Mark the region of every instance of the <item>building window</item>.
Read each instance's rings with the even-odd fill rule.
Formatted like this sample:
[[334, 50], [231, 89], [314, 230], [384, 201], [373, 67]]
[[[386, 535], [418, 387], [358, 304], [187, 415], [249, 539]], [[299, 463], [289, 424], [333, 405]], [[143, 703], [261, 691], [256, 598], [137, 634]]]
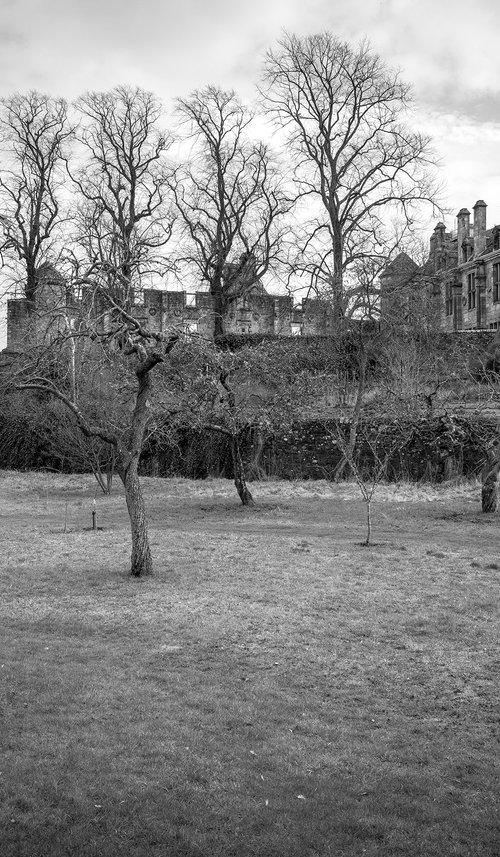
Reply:
[[499, 326], [499, 322], [497, 321], [489, 324], [489, 329], [492, 330], [497, 330]]
[[468, 310], [470, 311], [476, 307], [476, 286], [475, 273], [472, 272], [467, 275], [467, 288]]
[[453, 298], [452, 283], [446, 283], [445, 290], [445, 312], [446, 316], [451, 316], [453, 313]]
[[492, 296], [493, 302], [499, 302], [500, 298], [500, 263], [495, 263], [492, 267], [493, 276], [492, 283]]
[[196, 304], [196, 294], [194, 293], [185, 293], [185, 306], [195, 306]]
[[294, 336], [300, 336], [302, 333], [302, 327], [300, 323], [291, 323], [291, 335]]

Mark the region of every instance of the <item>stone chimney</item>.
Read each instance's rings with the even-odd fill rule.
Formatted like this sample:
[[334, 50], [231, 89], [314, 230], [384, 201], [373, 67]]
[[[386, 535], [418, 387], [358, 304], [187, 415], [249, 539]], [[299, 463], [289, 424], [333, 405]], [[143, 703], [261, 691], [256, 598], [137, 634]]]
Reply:
[[445, 242], [445, 225], [443, 222], [439, 222], [436, 226], [434, 232], [436, 236], [436, 243], [437, 249], [443, 249]]
[[470, 226], [470, 213], [468, 209], [462, 208], [457, 215], [457, 236], [458, 258], [458, 265], [467, 260], [467, 256], [464, 257], [463, 244], [469, 240]]
[[474, 256], [477, 258], [483, 254], [486, 246], [486, 214], [487, 204], [482, 200], [478, 200], [473, 207], [474, 213]]
[[445, 241], [445, 237], [446, 233], [445, 224], [440, 221], [436, 226], [434, 231], [435, 245], [434, 267], [436, 271], [446, 266]]

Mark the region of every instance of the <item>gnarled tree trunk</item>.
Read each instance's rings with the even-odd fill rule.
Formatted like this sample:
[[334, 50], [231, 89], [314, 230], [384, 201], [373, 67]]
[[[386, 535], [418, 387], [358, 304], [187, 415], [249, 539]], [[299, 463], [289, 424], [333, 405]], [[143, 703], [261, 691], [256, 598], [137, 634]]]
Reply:
[[[119, 450], [119, 458], [116, 469], [124, 485], [127, 507], [130, 519], [132, 542], [131, 575], [138, 577], [153, 574], [153, 567], [148, 534], [144, 500], [138, 474], [139, 459], [143, 444], [145, 431], [148, 419], [149, 397], [151, 390], [151, 369], [164, 358], [155, 352], [139, 361], [135, 371], [138, 382], [135, 405], [126, 442]], [[177, 337], [172, 337], [166, 350], [172, 347]]]
[[131, 563], [131, 575], [137, 577], [153, 575], [153, 564], [149, 542], [144, 499], [138, 474], [138, 458], [133, 458], [128, 467], [121, 467], [117, 468], [125, 489], [125, 497], [131, 525], [132, 548]]
[[231, 445], [233, 465], [234, 481], [238, 494], [244, 506], [254, 506], [255, 504], [252, 495], [247, 486], [245, 471], [238, 440], [234, 435], [231, 440]]
[[252, 427], [252, 459], [248, 463], [248, 472], [250, 480], [259, 480], [266, 479], [267, 475], [265, 469], [261, 464], [262, 457], [266, 441], [266, 436], [261, 426], [256, 426]]

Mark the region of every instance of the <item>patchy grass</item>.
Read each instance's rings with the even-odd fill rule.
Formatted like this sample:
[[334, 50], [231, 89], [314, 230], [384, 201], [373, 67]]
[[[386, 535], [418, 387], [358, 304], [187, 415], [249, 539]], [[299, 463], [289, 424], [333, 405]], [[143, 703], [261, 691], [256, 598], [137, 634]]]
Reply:
[[382, 486], [374, 503], [374, 548], [359, 546], [364, 530], [364, 507], [354, 486], [319, 483], [263, 483], [251, 486], [259, 504], [254, 511], [241, 508], [231, 483], [144, 479], [157, 577], [138, 581], [127, 576], [130, 546], [123, 495], [97, 496], [98, 532], [90, 531], [94, 483], [90, 477], [5, 473], [0, 474], [1, 547], [0, 680], [3, 754], [0, 770], [2, 855], [25, 857], [144, 857], [249, 857], [255, 855], [362, 857], [498, 857], [500, 850], [498, 767], [498, 516], [480, 514], [478, 486], [430, 487]]

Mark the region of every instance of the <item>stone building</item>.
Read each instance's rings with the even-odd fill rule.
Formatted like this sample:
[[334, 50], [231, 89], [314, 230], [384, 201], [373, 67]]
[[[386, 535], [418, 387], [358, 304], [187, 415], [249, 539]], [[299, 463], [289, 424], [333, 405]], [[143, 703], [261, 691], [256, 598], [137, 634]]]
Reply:
[[441, 329], [448, 331], [479, 329], [497, 329], [500, 325], [500, 224], [488, 229], [486, 217], [487, 205], [482, 199], [474, 204], [472, 224], [469, 210], [463, 207], [457, 214], [457, 228], [455, 233], [448, 233], [441, 222], [437, 225], [431, 238], [429, 260], [433, 274], [439, 278], [440, 291], [437, 303]]
[[435, 327], [447, 332], [474, 330], [492, 330], [500, 328], [500, 224], [488, 229], [486, 217], [487, 204], [480, 199], [474, 204], [472, 223], [470, 211], [464, 207], [457, 213], [457, 227], [455, 231], [448, 231], [442, 222], [437, 224], [430, 239], [429, 257], [423, 268], [414, 264], [412, 272], [409, 256], [402, 254], [388, 266], [381, 277], [381, 302], [382, 316], [389, 314], [395, 308], [404, 306], [411, 316], [410, 307], [412, 302], [417, 302], [419, 310], [426, 313], [429, 320]]
[[[463, 207], [457, 214], [457, 230], [448, 232], [443, 222], [437, 224], [431, 237], [428, 260], [421, 268], [405, 253], [399, 254], [386, 268], [380, 278], [381, 318], [423, 319], [426, 325], [448, 332], [500, 328], [500, 225], [487, 229], [486, 203], [479, 199], [474, 206], [472, 222], [470, 212]], [[258, 278], [247, 275], [251, 269], [248, 259], [245, 265], [245, 284], [238, 283], [234, 296], [228, 299], [223, 328], [227, 334], [262, 334], [284, 336], [332, 335], [335, 331], [334, 313], [330, 302], [316, 298], [305, 299], [298, 306], [290, 295], [268, 294]], [[78, 315], [78, 305], [68, 293], [65, 281], [53, 266], [47, 263], [39, 267], [35, 308], [24, 298], [7, 301], [7, 352], [20, 352], [27, 342], [41, 341], [71, 323], [71, 317]], [[211, 338], [214, 334], [214, 300], [208, 292], [185, 292], [146, 288], [131, 312], [157, 333], [174, 325]]]
[[[329, 303], [318, 299], [306, 299], [297, 305], [291, 296], [268, 294], [258, 280], [229, 301], [223, 327], [227, 334], [261, 334], [287, 336], [330, 335], [334, 328], [333, 312]], [[40, 267], [35, 307], [29, 307], [26, 299], [12, 299], [7, 302], [7, 352], [20, 352], [28, 343], [45, 338], [78, 315], [78, 303], [68, 299], [63, 278], [50, 265]], [[209, 338], [214, 336], [214, 300], [208, 292], [192, 292], [144, 289], [141, 301], [132, 306], [131, 313], [157, 333], [176, 325], [186, 331], [197, 332]], [[83, 289], [82, 304], [89, 300], [89, 291]]]
[[36, 277], [35, 305], [31, 303], [25, 298], [16, 298], [7, 301], [7, 343], [5, 351], [15, 353], [23, 350], [27, 341], [31, 344], [44, 341], [48, 338], [53, 338], [71, 322], [71, 317], [75, 312], [75, 308], [68, 293], [67, 284], [64, 278], [50, 263], [45, 262], [37, 268]]

